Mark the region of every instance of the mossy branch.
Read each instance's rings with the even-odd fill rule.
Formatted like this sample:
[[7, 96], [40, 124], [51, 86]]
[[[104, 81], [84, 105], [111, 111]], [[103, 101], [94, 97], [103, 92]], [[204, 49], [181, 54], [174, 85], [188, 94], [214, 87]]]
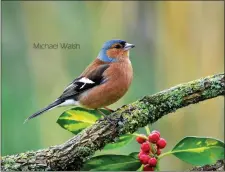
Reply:
[[198, 167], [195, 167], [190, 170], [191, 171], [224, 171], [224, 168], [225, 160], [218, 160], [215, 164], [202, 166]]
[[55, 170], [59, 171], [68, 170], [80, 170], [84, 162], [93, 155], [96, 151], [101, 149], [108, 143], [113, 142], [116, 137], [126, 133], [133, 133], [139, 128], [155, 122], [160, 118], [183, 107], [219, 96], [225, 95], [224, 82], [224, 74], [217, 74], [179, 85], [150, 96], [146, 96], [141, 99], [117, 109], [114, 113], [109, 116], [114, 123], [114, 125], [105, 120], [100, 120], [90, 127], [86, 129], [63, 144], [36, 151], [32, 151], [24, 153], [2, 157], [1, 166], [1, 170], [33, 170], [37, 171], [42, 170]]

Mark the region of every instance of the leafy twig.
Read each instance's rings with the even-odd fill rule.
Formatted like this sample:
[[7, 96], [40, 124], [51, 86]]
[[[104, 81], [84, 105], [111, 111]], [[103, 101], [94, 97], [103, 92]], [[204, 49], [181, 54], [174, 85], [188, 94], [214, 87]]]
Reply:
[[146, 96], [141, 99], [120, 108], [110, 115], [112, 121], [115, 121], [115, 125], [109, 124], [107, 120], [100, 120], [90, 127], [86, 129], [63, 144], [36, 151], [32, 151], [8, 156], [3, 156], [1, 162], [1, 170], [5, 171], [8, 170], [33, 170], [37, 171], [42, 170], [56, 170], [60, 171], [67, 170], [80, 170], [84, 162], [93, 155], [95, 151], [103, 148], [108, 143], [113, 142], [114, 139], [126, 133], [134, 133], [138, 128], [143, 127], [150, 123], [153, 123], [165, 115], [192, 104], [216, 97], [224, 95], [225, 91], [224, 82], [224, 74], [218, 74], [216, 75], [210, 76], [173, 87], [167, 90], [165, 90], [151, 96]]

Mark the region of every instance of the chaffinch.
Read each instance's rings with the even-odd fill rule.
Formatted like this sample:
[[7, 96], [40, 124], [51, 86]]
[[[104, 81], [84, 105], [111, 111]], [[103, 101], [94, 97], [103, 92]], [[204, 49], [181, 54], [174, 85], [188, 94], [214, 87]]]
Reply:
[[110, 40], [104, 43], [97, 57], [84, 71], [79, 77], [75, 79], [66, 87], [61, 96], [52, 103], [46, 107], [27, 118], [25, 122], [30, 119], [40, 115], [45, 112], [59, 106], [69, 106], [73, 105], [91, 109], [105, 108], [108, 109], [106, 106], [112, 104], [120, 99], [127, 91], [132, 81], [133, 77], [133, 71], [131, 63], [129, 57], [129, 50], [135, 46], [130, 44], [123, 40]]

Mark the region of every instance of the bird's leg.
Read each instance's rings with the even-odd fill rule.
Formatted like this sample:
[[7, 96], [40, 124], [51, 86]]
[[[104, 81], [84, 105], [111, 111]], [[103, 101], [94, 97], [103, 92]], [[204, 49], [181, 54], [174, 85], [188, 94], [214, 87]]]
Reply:
[[104, 116], [104, 118], [106, 118], [108, 122], [109, 122], [114, 125], [114, 124], [108, 117], [108, 116], [103, 113], [100, 109], [96, 109], [98, 112]]
[[106, 118], [108, 118], [106, 114], [105, 114], [99, 109], [95, 109]]
[[111, 112], [113, 112], [115, 111], [107, 107], [105, 107], [103, 108]]

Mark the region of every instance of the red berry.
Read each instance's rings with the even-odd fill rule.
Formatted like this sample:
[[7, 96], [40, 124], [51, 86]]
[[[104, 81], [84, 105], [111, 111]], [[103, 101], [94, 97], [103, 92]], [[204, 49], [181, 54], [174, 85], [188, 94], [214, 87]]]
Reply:
[[157, 149], [157, 155], [160, 155], [161, 153], [161, 151], [158, 147]]
[[138, 155], [139, 160], [140, 158], [143, 153], [144, 152], [140, 152]]
[[150, 158], [148, 162], [148, 163], [151, 167], [155, 167], [157, 163], [157, 159], [153, 157], [154, 158]]
[[154, 130], [150, 133], [157, 133], [159, 136], [160, 138], [160, 132], [156, 130]]
[[140, 159], [141, 163], [144, 164], [148, 164], [148, 162], [150, 158], [148, 155], [144, 154], [142, 154], [139, 159]]
[[157, 143], [158, 148], [163, 149], [166, 145], [167, 144], [165, 139], [161, 138], [160, 138]]
[[148, 141], [147, 141], [143, 143], [142, 142], [141, 149], [141, 150], [145, 152], [149, 152], [150, 150], [150, 145]]
[[145, 138], [138, 136], [137, 138], [136, 136], [136, 141], [141, 144], [145, 142], [147, 140]]
[[148, 155], [148, 152], [144, 152], [141, 150], [138, 155], [139, 159], [140, 157], [140, 156], [144, 154], [147, 155]]
[[150, 134], [148, 138], [151, 143], [157, 143], [157, 142], [160, 138], [158, 134], [157, 133], [153, 133], [151, 134]]
[[143, 171], [154, 171], [154, 168], [147, 164], [147, 166], [146, 164], [143, 168]]

